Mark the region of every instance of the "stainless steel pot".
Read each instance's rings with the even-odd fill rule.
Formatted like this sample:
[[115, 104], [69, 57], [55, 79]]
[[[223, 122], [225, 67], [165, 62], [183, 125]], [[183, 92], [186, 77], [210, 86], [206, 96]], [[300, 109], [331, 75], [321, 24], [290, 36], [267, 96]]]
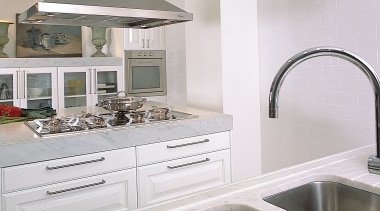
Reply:
[[[115, 97], [109, 97], [105, 98], [98, 104], [97, 105], [98, 107], [102, 107], [108, 110], [113, 111], [120, 111], [127, 112], [132, 110], [136, 110], [140, 108], [144, 105], [144, 103], [146, 100], [146, 98], [136, 97], [128, 97], [125, 91], [119, 91]], [[124, 96], [121, 95], [123, 94]]]

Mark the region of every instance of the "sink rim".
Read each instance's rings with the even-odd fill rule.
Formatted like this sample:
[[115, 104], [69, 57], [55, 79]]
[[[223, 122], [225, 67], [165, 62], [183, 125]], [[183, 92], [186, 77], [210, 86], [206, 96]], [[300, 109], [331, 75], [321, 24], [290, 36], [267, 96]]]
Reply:
[[312, 175], [314, 176], [309, 176], [302, 178], [285, 182], [278, 182], [278, 184], [273, 187], [269, 188], [268, 188], [260, 193], [260, 197], [265, 203], [269, 203], [265, 201], [264, 200], [264, 198], [272, 196], [307, 184], [313, 182], [334, 182], [338, 183], [355, 188], [375, 194], [380, 195], [380, 186], [373, 186], [362, 182], [349, 179], [340, 176], [334, 175]]
[[223, 209], [223, 207], [236, 207], [234, 206], [243, 207], [245, 210], [245, 208], [250, 209], [252, 210], [250, 211], [259, 211], [259, 210], [251, 206], [245, 204], [233, 203], [220, 203], [222, 204], [213, 205], [215, 206], [208, 207], [204, 209], [201, 210], [204, 211], [213, 211], [213, 209]]
[[380, 204], [380, 194], [374, 193], [363, 188], [360, 188], [334, 181], [313, 181], [303, 185], [265, 197], [263, 200], [268, 203], [285, 210], [311, 210], [315, 211], [320, 210], [348, 210], [352, 211], [361, 210], [373, 210], [373, 208], [379, 208]]

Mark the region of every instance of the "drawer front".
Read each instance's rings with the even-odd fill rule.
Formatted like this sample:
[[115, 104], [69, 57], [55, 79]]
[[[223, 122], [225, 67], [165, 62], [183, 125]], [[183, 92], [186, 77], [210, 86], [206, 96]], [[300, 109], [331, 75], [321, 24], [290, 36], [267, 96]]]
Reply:
[[139, 206], [144, 206], [181, 196], [220, 186], [231, 182], [230, 169], [230, 149], [224, 150], [172, 161], [140, 167], [137, 168], [138, 182]]
[[230, 139], [229, 132], [218, 133], [205, 135], [182, 139], [141, 146], [136, 147], [137, 159], [137, 165], [139, 166], [180, 158], [195, 155], [218, 150], [230, 148]]
[[87, 179], [81, 179], [50, 185], [9, 193], [3, 195], [4, 205], [4, 210], [11, 211], [34, 210], [54, 211], [85, 210], [129, 210], [137, 208], [136, 177], [136, 169], [131, 169], [85, 178]]
[[[125, 148], [127, 149], [114, 150], [105, 152], [89, 154], [89, 155], [78, 156], [67, 158], [35, 163], [6, 168], [2, 169], [3, 177], [3, 193], [35, 186], [71, 179], [92, 175], [99, 174], [106, 172], [129, 168], [136, 167], [135, 148]], [[27, 179], [24, 178], [27, 174]]]

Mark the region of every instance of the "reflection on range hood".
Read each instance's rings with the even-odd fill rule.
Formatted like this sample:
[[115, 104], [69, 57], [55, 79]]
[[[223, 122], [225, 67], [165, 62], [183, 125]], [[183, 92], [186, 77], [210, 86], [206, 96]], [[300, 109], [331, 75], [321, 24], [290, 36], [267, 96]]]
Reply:
[[189, 21], [193, 21], [193, 14], [185, 11], [163, 0], [43, 0], [38, 2], [23, 13], [18, 16], [18, 23], [38, 24], [61, 25], [86, 26], [116, 27], [117, 28], [149, 28]]

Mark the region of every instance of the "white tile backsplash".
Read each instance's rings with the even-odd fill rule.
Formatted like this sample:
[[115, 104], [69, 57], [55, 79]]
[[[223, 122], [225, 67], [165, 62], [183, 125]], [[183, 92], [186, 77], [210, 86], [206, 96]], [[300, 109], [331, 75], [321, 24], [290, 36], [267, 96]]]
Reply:
[[[265, 52], [271, 48], [271, 54], [260, 54], [260, 58], [262, 121], [262, 165], [265, 172], [350, 149], [375, 143], [375, 117], [374, 96], [372, 88], [368, 79], [357, 67], [347, 61], [333, 57], [320, 57], [307, 60], [290, 72], [285, 81], [281, 90], [279, 101], [279, 119], [268, 119], [268, 99], [270, 84], [273, 79], [274, 75], [285, 61], [277, 58], [284, 58], [284, 52], [287, 52], [286, 59], [305, 49], [322, 45], [339, 47], [349, 50], [364, 59], [380, 74], [380, 0], [288, 0], [288, 10], [276, 11], [276, 17], [261, 13], [259, 8], [259, 35], [260, 51]], [[273, 162], [270, 158], [279, 153], [283, 153], [292, 157], [282, 160], [281, 164]], [[287, 146], [279, 149], [272, 149], [279, 142], [281, 138], [281, 146]], [[262, 27], [276, 31], [276, 35], [268, 30], [261, 30]], [[258, 0], [262, 1], [275, 1], [273, 0]]]
[[329, 104], [333, 104], [335, 105], [337, 104], [351, 106], [358, 106], [359, 104], [359, 93], [349, 92], [328, 91], [327, 91], [325, 93], [325, 103]]
[[356, 23], [363, 23], [374, 22], [374, 23], [379, 21], [379, 15], [378, 17], [379, 9], [377, 8], [375, 8], [371, 7], [373, 8], [364, 9], [360, 9], [356, 10]]
[[305, 15], [305, 5], [301, 4], [297, 5], [291, 6], [290, 5], [288, 9], [289, 11], [289, 18], [297, 18], [304, 17]]
[[[273, 54], [261, 55], [260, 62], [260, 70], [262, 81], [262, 138], [263, 168], [264, 172], [310, 160], [353, 148], [375, 143], [375, 112], [373, 91], [368, 79], [357, 67], [344, 60], [331, 57], [322, 57], [314, 58], [302, 63], [289, 73], [282, 87], [279, 102], [279, 119], [267, 120], [267, 100], [270, 84], [273, 79], [273, 73], [279, 69], [273, 69], [276, 51], [272, 50]], [[280, 41], [274, 42], [267, 37], [264, 31], [260, 32], [260, 49], [276, 49], [288, 50], [288, 58], [301, 51], [315, 46], [328, 45], [344, 48], [360, 56], [380, 72], [379, 56], [380, 48], [380, 0], [365, 0], [361, 1], [353, 0], [288, 0], [288, 10], [277, 13], [277, 17], [270, 20], [261, 17], [266, 27], [270, 27], [275, 30]], [[279, 153], [289, 156], [279, 164], [267, 159]], [[281, 149], [273, 149], [281, 138]], [[278, 68], [282, 65], [284, 61], [275, 60]], [[278, 56], [284, 58], [283, 53]], [[280, 42], [285, 46], [279, 46]]]
[[355, 0], [337, 0], [337, 6], [338, 12], [347, 11], [353, 11], [360, 8], [361, 9], [370, 8], [374, 7], [374, 0], [359, 0], [361, 1]]
[[341, 117], [347, 119], [357, 121], [367, 121], [365, 122], [374, 121], [375, 119], [375, 108], [372, 109], [370, 108], [374, 106], [369, 106], [366, 108], [350, 106], [341, 106]]
[[323, 14], [325, 15], [322, 17], [327, 17], [322, 20], [327, 20], [327, 21], [323, 23], [326, 24], [334, 26], [338, 26], [338, 24], [352, 24], [356, 22], [356, 12], [354, 11], [347, 11], [343, 12], [327, 14]]

